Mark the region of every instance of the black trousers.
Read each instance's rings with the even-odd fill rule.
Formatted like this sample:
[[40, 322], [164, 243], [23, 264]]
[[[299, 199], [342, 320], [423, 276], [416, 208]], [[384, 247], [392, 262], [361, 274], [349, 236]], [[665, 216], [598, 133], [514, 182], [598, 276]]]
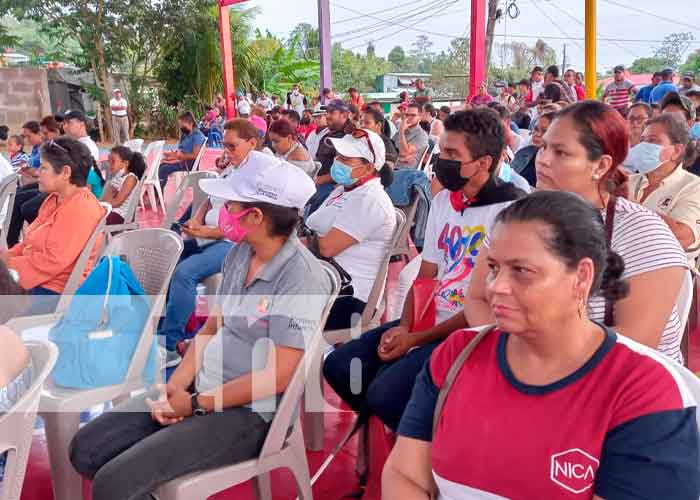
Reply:
[[73, 439], [70, 448], [70, 459], [77, 472], [92, 480], [92, 500], [151, 500], [151, 493], [159, 486], [173, 479], [190, 473], [233, 464], [256, 457], [260, 452], [269, 428], [270, 424], [249, 408], [241, 407], [230, 408], [203, 416], [185, 418], [182, 422], [164, 427], [153, 420], [145, 400], [146, 396], [157, 399], [157, 392], [132, 399], [100, 416], [80, 429]]
[[18, 243], [20, 234], [25, 221], [30, 224], [36, 219], [39, 209], [48, 195], [39, 191], [37, 182], [18, 188], [12, 209], [10, 224], [7, 237], [8, 248], [10, 248]]

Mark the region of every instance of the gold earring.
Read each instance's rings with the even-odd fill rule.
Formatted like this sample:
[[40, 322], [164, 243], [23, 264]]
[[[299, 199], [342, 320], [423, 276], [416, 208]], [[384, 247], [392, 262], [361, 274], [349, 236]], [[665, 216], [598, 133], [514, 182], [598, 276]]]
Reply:
[[586, 310], [586, 306], [583, 297], [581, 297], [580, 299], [579, 297], [578, 312], [579, 319], [582, 319], [584, 311]]
[[597, 182], [598, 180], [599, 182], [600, 176], [596, 174], [595, 174], [592, 176], [592, 180]]

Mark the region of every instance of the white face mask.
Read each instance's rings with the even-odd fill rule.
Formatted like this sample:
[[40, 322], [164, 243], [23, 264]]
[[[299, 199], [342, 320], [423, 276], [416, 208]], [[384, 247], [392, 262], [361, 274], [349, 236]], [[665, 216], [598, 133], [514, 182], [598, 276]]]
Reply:
[[627, 158], [623, 161], [623, 165], [629, 172], [634, 173], [646, 174], [656, 169], [664, 162], [659, 158], [664, 147], [659, 145], [646, 142], [641, 142], [630, 149]]

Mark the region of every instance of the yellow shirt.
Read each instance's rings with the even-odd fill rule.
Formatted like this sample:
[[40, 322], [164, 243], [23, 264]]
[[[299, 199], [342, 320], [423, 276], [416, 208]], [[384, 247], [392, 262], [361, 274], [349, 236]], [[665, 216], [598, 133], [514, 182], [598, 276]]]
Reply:
[[672, 173], [662, 180], [658, 187], [642, 202], [640, 201], [649, 185], [647, 177], [641, 174], [630, 176], [630, 192], [632, 200], [641, 204], [650, 210], [673, 219], [688, 226], [692, 231], [694, 239], [689, 251], [687, 252], [691, 267], [695, 267], [695, 261], [700, 253], [700, 178], [689, 172], [679, 165]]

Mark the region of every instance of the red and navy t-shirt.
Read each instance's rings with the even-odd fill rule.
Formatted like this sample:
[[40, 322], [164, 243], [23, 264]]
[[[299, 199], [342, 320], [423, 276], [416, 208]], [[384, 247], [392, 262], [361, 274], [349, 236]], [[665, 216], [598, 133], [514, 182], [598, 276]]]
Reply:
[[443, 499], [591, 499], [594, 494], [608, 500], [654, 499], [675, 500], [697, 500], [700, 495], [700, 460], [695, 400], [667, 359], [647, 348], [607, 330], [604, 341], [591, 358], [578, 370], [561, 380], [546, 386], [531, 386], [518, 381], [508, 366], [505, 355], [509, 334], [496, 330], [487, 335], [476, 348], [461, 369], [448, 395], [439, 420], [436, 435], [432, 436], [433, 413], [439, 391], [452, 364], [474, 335], [473, 331], [463, 330], [453, 334], [435, 351], [418, 378], [398, 431], [403, 436], [432, 442], [433, 473]]

